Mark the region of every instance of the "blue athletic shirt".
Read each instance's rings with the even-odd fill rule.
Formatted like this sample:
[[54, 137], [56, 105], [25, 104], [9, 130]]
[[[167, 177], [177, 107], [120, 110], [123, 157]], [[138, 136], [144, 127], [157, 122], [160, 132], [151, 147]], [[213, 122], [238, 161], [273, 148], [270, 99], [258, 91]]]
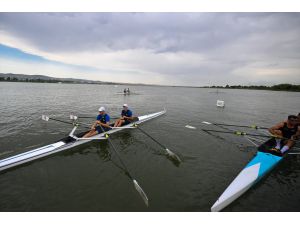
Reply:
[[110, 121], [110, 116], [107, 114], [101, 115], [99, 114], [96, 119], [97, 120], [99, 120], [101, 122], [106, 124], [106, 123]]
[[131, 110], [128, 109], [125, 113], [125, 110], [122, 110], [121, 115], [124, 116], [128, 117], [132, 117], [132, 113], [133, 114]]

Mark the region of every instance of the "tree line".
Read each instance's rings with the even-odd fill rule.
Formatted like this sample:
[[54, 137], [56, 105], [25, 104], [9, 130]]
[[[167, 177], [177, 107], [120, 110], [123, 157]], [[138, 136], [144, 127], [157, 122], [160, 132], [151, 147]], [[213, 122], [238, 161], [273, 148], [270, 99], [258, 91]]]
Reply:
[[0, 83], [1, 81], [4, 82], [2, 81], [9, 82], [28, 82], [45, 83], [60, 83], [58, 82], [67, 83], [75, 83], [72, 81], [64, 81], [53, 79], [42, 79], [38, 78], [32, 79], [27, 78], [25, 79], [19, 79], [15, 77], [0, 77]]
[[239, 85], [235, 85], [229, 86], [231, 85], [221, 86], [206, 86], [203, 88], [215, 88], [232, 89], [240, 89], [265, 90], [283, 91], [291, 91], [300, 92], [300, 85], [286, 84], [278, 84], [276, 85], [271, 86], [259, 85], [253, 85], [247, 86]]

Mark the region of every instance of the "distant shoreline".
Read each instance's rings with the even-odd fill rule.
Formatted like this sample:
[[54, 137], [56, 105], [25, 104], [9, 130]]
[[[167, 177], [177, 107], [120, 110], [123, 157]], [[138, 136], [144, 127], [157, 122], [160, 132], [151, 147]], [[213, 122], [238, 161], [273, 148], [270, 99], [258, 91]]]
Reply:
[[141, 86], [176, 87], [194, 88], [223, 89], [235, 89], [258, 90], [282, 91], [295, 92], [300, 92], [300, 85], [286, 84], [279, 84], [271, 86], [259, 85], [249, 85], [251, 86], [238, 85], [214, 86], [216, 85], [210, 86], [195, 86], [165, 85], [161, 85], [136, 83], [124, 83], [108, 82], [88, 80], [83, 79], [65, 78], [57, 78], [41, 75], [34, 75], [14, 74], [10, 74], [12, 73], [6, 74], [0, 73], [0, 82], [12, 82], [35, 83], [54, 83], [61, 84], [59, 83], [68, 84], [87, 84], [110, 85], [128, 85]]
[[268, 86], [260, 85], [258, 86], [254, 85], [248, 86], [236, 85], [228, 86], [230, 85], [222, 86], [208, 86], [202, 88], [205, 88], [230, 89], [237, 89], [256, 90], [260, 90], [279, 91], [283, 91], [296, 92], [300, 92], [300, 85], [286, 84], [276, 84], [278, 85]]

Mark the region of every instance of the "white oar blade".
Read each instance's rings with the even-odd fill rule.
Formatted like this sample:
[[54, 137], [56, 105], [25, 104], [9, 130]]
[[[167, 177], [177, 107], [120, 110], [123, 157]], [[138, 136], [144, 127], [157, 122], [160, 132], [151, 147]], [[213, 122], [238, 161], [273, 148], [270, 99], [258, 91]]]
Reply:
[[212, 123], [206, 121], [202, 121], [203, 124], [212, 125]]
[[197, 128], [189, 125], [184, 126], [189, 129], [195, 129]]
[[147, 207], [149, 206], [148, 198], [147, 196], [143, 190], [139, 185], [137, 181], [133, 179], [134, 186], [135, 188], [138, 192], [144, 201]]
[[45, 115], [42, 115], [42, 120], [47, 121], [49, 121], [49, 117]]
[[71, 114], [70, 117], [71, 120], [77, 120], [78, 118], [79, 117]]
[[181, 161], [181, 159], [174, 153], [168, 149], [167, 148], [165, 149], [168, 155], [172, 158], [180, 163]]

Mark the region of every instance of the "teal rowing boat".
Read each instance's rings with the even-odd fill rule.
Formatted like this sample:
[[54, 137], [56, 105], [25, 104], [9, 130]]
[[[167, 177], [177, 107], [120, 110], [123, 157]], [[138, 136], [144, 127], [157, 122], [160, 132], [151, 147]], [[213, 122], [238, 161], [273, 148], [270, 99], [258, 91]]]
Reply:
[[214, 204], [211, 208], [211, 211], [220, 211], [237, 199], [269, 173], [274, 167], [278, 165], [283, 158], [284, 157], [275, 152], [270, 150], [271, 148], [275, 146], [275, 141], [273, 138], [258, 147], [258, 152], [254, 157], [238, 175], [228, 187]]

